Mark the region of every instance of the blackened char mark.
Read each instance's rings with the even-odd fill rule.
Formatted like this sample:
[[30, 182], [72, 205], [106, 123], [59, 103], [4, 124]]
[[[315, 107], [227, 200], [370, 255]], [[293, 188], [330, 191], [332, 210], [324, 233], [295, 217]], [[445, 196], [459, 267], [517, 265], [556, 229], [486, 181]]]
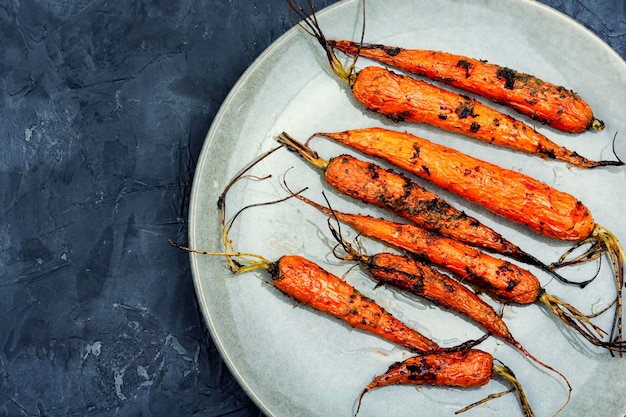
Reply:
[[473, 112], [474, 108], [474, 103], [470, 98], [463, 96], [465, 100], [458, 105], [455, 112], [461, 120], [468, 117], [474, 117], [479, 116]]
[[517, 76], [517, 72], [509, 68], [503, 67], [498, 70], [496, 74], [498, 78], [505, 80], [504, 87], [510, 90], [514, 89], [515, 83]]
[[430, 364], [425, 360], [421, 360], [419, 365], [408, 365], [407, 368], [409, 372], [407, 379], [412, 380], [424, 381], [426, 383], [433, 383], [437, 380], [437, 375], [441, 370], [439, 368]]
[[470, 70], [473, 66], [474, 65], [470, 62], [464, 59], [462, 59], [457, 62], [456, 66], [465, 70], [465, 77], [468, 78], [469, 78], [470, 74]]

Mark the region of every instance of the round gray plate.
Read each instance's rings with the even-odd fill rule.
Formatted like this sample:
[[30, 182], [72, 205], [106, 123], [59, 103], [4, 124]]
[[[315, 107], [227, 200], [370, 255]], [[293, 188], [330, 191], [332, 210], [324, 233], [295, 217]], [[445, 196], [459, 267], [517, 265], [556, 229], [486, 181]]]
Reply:
[[[190, 206], [190, 245], [196, 249], [222, 251], [216, 200], [227, 182], [246, 164], [276, 144], [276, 136], [283, 130], [304, 141], [316, 131], [334, 131], [379, 125], [408, 131], [509, 168], [523, 171], [576, 196], [589, 206], [597, 222], [614, 231], [625, 242], [626, 170], [614, 168], [585, 171], [480, 143], [423, 126], [392, 123], [362, 109], [354, 102], [346, 86], [331, 74], [319, 45], [300, 29], [292, 29], [268, 48], [238, 81], [221, 108], [207, 136], [196, 170]], [[224, 359], [241, 384], [268, 416], [352, 416], [359, 393], [374, 375], [384, 372], [391, 363], [408, 357], [411, 353], [296, 304], [268, 284], [269, 278], [264, 272], [230, 275], [221, 256], [190, 255], [197, 294], [210, 331]], [[553, 139], [592, 159], [613, 159], [612, 140], [617, 132], [616, 150], [625, 157], [626, 65], [616, 53], [574, 21], [531, 0], [437, 0], [368, 1], [365, 42], [444, 50], [486, 60], [540, 76], [581, 93], [608, 126], [603, 132], [568, 136], [522, 118]], [[387, 309], [445, 347], [482, 335], [481, 330], [463, 319], [413, 297], [374, 284], [363, 271], [330, 255], [333, 244], [324, 216], [295, 199], [279, 204], [249, 209], [240, 216], [230, 234], [236, 248], [275, 260], [286, 254], [302, 254], [349, 281], [363, 293], [376, 299]], [[503, 315], [517, 339], [534, 355], [563, 372], [574, 386], [572, 400], [561, 416], [622, 416], [626, 409], [626, 362], [590, 346], [564, 327], [541, 305], [504, 307]], [[389, 387], [366, 394], [359, 416], [453, 415], [456, 410], [505, 386], [495, 381], [479, 389]], [[309, 186], [306, 195], [320, 202], [325, 188], [317, 171], [283, 148], [254, 168], [254, 175], [273, 175], [264, 181], [246, 179], [236, 184], [228, 195], [229, 215], [247, 204], [265, 202], [287, 196], [282, 179], [294, 190]], [[564, 382], [493, 337], [480, 346], [513, 369], [525, 388], [538, 416], [552, 415], [567, 398]], [[492, 226], [518, 245], [549, 263], [557, 259], [569, 244], [547, 240], [433, 187], [424, 184], [470, 214]], [[609, 304], [616, 293], [607, 261], [596, 281], [584, 290], [565, 286], [535, 270], [548, 291], [589, 312]], [[327, 37], [358, 39], [360, 31], [360, 1], [350, 0], [321, 11], [317, 16]], [[521, 414], [515, 396], [507, 395], [466, 413], [480, 416]], [[329, 191], [328, 198], [335, 209], [384, 215]], [[349, 151], [317, 138], [310, 143], [325, 159]], [[384, 249], [380, 244], [364, 240], [370, 253]], [[586, 268], [566, 271], [574, 275], [594, 273]], [[343, 232], [350, 240], [356, 235], [347, 227]], [[610, 314], [598, 321], [607, 326]], [[358, 67], [372, 63], [360, 59]]]

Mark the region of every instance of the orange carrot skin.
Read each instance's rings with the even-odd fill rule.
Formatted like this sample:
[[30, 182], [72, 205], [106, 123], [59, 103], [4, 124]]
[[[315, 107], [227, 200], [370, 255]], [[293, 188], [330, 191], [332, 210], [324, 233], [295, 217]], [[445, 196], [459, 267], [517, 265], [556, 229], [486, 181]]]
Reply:
[[390, 341], [418, 352], [432, 352], [441, 350], [439, 345], [408, 326], [387, 312], [374, 301], [358, 293], [351, 285], [312, 262], [300, 256], [283, 256], [278, 261], [275, 268], [272, 272], [274, 286], [294, 299], [322, 312], [343, 320], [351, 326], [366, 331]]
[[391, 163], [512, 221], [520, 223], [545, 236], [558, 239], [579, 241], [592, 235], [595, 223], [589, 209], [573, 196], [519, 172], [502, 168], [452, 149], [406, 133], [380, 128], [368, 128], [334, 133], [320, 133], [319, 135], [330, 138], [367, 154], [384, 159]]
[[380, 253], [369, 256], [365, 266], [379, 283], [392, 285], [398, 288], [421, 296], [443, 307], [462, 314], [479, 324], [486, 330], [496, 336], [510, 343], [516, 343], [508, 328], [492, 307], [481, 299], [472, 291], [457, 281], [434, 269], [409, 257], [388, 253]]
[[301, 195], [294, 196], [328, 215], [351, 226], [361, 234], [380, 240], [396, 247], [414, 254], [452, 272], [461, 279], [478, 286], [503, 299], [521, 304], [531, 304], [538, 300], [543, 291], [537, 278], [530, 272], [508, 261], [494, 257], [477, 249], [456, 240], [436, 235], [415, 225], [399, 223], [380, 218], [376, 218], [366, 215], [352, 214], [329, 209], [305, 198]]
[[576, 93], [563, 87], [542, 80], [537, 77], [484, 61], [440, 51], [401, 48], [374, 44], [361, 45], [350, 41], [328, 41], [331, 46], [348, 54], [363, 56], [414, 74], [430, 78], [488, 98], [494, 101], [508, 106], [534, 119], [563, 131], [573, 133], [581, 133], [591, 128], [596, 120], [598, 130], [604, 127], [603, 123], [596, 119], [590, 106]]
[[385, 208], [403, 217], [424, 228], [475, 246], [480, 247], [506, 255], [520, 256], [520, 249], [492, 229], [482, 224], [476, 219], [455, 208], [434, 193], [427, 190], [403, 175], [390, 170], [386, 170], [375, 164], [360, 160], [349, 155], [343, 155], [330, 159], [325, 170], [325, 178], [328, 184], [347, 195], [370, 204]]
[[526, 124], [468, 97], [440, 88], [426, 82], [398, 74], [377, 66], [367, 66], [360, 71], [352, 88], [353, 96], [367, 108], [389, 117], [394, 120], [428, 124], [448, 131], [460, 133], [479, 140], [552, 159], [563, 161], [582, 168], [590, 168], [613, 164], [621, 166], [621, 162], [601, 161], [591, 161], [566, 148], [555, 143]]
[[493, 375], [493, 356], [476, 348], [462, 351], [449, 353], [437, 353], [417, 356], [409, 358], [402, 362], [393, 364], [388, 371], [372, 380], [364, 390], [367, 391], [376, 388], [392, 385], [408, 384], [417, 385], [426, 385], [469, 388], [484, 386], [489, 382]]

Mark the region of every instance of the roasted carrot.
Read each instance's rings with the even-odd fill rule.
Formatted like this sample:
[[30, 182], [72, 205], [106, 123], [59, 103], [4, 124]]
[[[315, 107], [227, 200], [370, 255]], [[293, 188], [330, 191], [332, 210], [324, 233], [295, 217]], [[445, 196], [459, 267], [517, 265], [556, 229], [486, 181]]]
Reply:
[[435, 342], [408, 326], [385, 310], [373, 300], [362, 295], [350, 284], [303, 257], [291, 255], [282, 257], [275, 263], [260, 263], [256, 265], [267, 269], [271, 273], [273, 286], [298, 301], [303, 303], [321, 312], [340, 319], [355, 328], [360, 329], [407, 348], [416, 352], [438, 352], [464, 350], [469, 346], [474, 345], [477, 341], [470, 341], [451, 348], [442, 348]]
[[373, 300], [360, 294], [347, 282], [323, 269], [316, 264], [301, 256], [282, 256], [276, 263], [261, 262], [255, 265], [268, 270], [272, 277], [272, 282], [275, 287], [292, 298], [321, 312], [337, 318], [356, 328], [360, 329], [417, 352], [433, 352], [443, 350], [437, 343], [411, 328], [387, 312]]
[[369, 109], [389, 117], [394, 120], [428, 124], [448, 131], [461, 133], [470, 137], [496, 145], [502, 146], [547, 158], [562, 161], [581, 168], [592, 168], [602, 166], [621, 166], [624, 162], [603, 160], [599, 161], [590, 160], [554, 142], [528, 125], [474, 99], [443, 89], [420, 80], [392, 72], [382, 67], [368, 66], [361, 70], [352, 88], [353, 96]]
[[510, 107], [523, 114], [561, 131], [572, 133], [580, 133], [590, 129], [601, 130], [605, 127], [603, 122], [595, 117], [590, 106], [579, 94], [562, 86], [547, 82], [532, 75], [519, 72], [513, 69], [460, 55], [435, 50], [409, 49], [378, 44], [360, 43], [344, 40], [328, 40], [328, 45], [349, 55], [365, 57], [413, 74], [429, 78], [487, 98], [493, 101]]
[[[201, 254], [240, 257], [249, 261], [253, 256], [259, 259], [245, 266], [242, 263], [236, 272], [247, 272], [257, 269], [265, 269], [271, 274], [273, 286], [295, 300], [322, 312], [342, 320], [351, 326], [365, 331], [429, 357], [433, 353], [449, 360], [449, 366], [458, 368], [455, 373], [434, 369], [430, 372], [442, 374], [440, 378], [436, 381], [436, 385], [443, 386], [472, 388], [480, 385], [472, 382], [478, 377], [474, 371], [481, 368], [486, 358], [476, 357], [473, 353], [449, 356], [453, 352], [466, 352], [479, 341], [469, 341], [451, 348], [442, 348], [435, 342], [406, 325], [386, 311], [373, 300], [362, 295], [346, 282], [325, 270], [313, 262], [301, 256], [291, 255], [282, 256], [277, 262], [270, 262], [259, 256], [246, 253], [220, 253], [195, 250], [170, 242], [175, 246], [185, 250]], [[520, 384], [511, 372], [506, 380], [513, 385], [513, 389], [517, 393], [525, 417], [534, 415]], [[494, 364], [484, 377], [488, 380], [501, 374], [503, 367]], [[482, 353], [490, 358], [493, 365], [493, 358], [490, 354]], [[369, 384], [368, 389], [375, 388]]]
[[626, 343], [621, 340], [601, 340], [605, 333], [601, 328], [592, 322], [590, 318], [571, 305], [557, 297], [546, 292], [541, 286], [537, 277], [529, 271], [510, 262], [490, 255], [456, 240], [440, 236], [414, 225], [395, 222], [370, 216], [340, 212], [321, 205], [299, 194], [296, 198], [314, 207], [326, 215], [350, 226], [363, 235], [379, 240], [434, 264], [451, 272], [463, 281], [478, 287], [500, 300], [512, 303], [523, 304], [542, 303], [565, 324], [575, 330], [593, 345], [604, 347], [611, 351], [626, 352]]
[[[468, 350], [485, 339], [488, 334], [475, 341], [471, 340], [460, 345], [448, 348], [441, 347], [435, 342], [408, 326], [385, 310], [373, 300], [360, 294], [353, 286], [304, 257], [296, 255], [281, 256], [276, 262], [272, 262], [259, 255], [234, 250], [233, 243], [228, 234], [234, 221], [243, 210], [256, 205], [247, 206], [237, 212], [230, 221], [226, 223], [226, 194], [235, 182], [245, 177], [252, 166], [275, 151], [275, 148], [257, 158], [236, 176], [225, 188], [217, 201], [222, 233], [222, 241], [224, 248], [223, 252], [203, 251], [186, 247], [169, 240], [170, 245], [192, 253], [226, 257], [229, 270], [234, 273], [244, 273], [264, 268], [271, 276], [273, 286], [295, 300], [343, 321], [353, 327], [363, 330], [404, 347], [420, 354], [438, 353], [442, 354]], [[512, 374], [509, 380], [518, 395], [524, 415], [533, 416], [532, 411], [520, 383]], [[468, 379], [459, 374], [456, 380], [450, 379], [451, 386], [462, 387]], [[494, 376], [498, 368], [494, 367]], [[465, 363], [465, 367], [472, 366]]]
[[605, 227], [596, 223], [589, 209], [573, 195], [563, 192], [520, 172], [506, 169], [408, 133], [379, 128], [367, 128], [331, 133], [320, 133], [316, 135], [326, 137], [369, 155], [379, 158], [460, 196], [514, 222], [519, 223], [544, 236], [565, 241], [578, 241], [572, 250], [588, 244], [588, 249], [583, 255], [571, 260], [566, 260], [571, 250], [552, 266], [557, 267], [598, 258], [604, 254], [608, 255], [612, 264], [617, 291], [615, 310], [610, 340], [618, 342], [622, 341], [622, 301], [621, 292], [624, 285], [624, 265], [626, 261], [626, 253], [615, 235]]
[[348, 257], [343, 255], [342, 259], [358, 261], [379, 284], [389, 285], [424, 298], [443, 308], [457, 312], [483, 327], [485, 330], [511, 344], [515, 347], [525, 352], [524, 348], [516, 341], [505, 323], [490, 305], [484, 301], [475, 293], [459, 282], [431, 267], [410, 257], [396, 254], [383, 252], [372, 255], [365, 255], [351, 251]]
[[514, 222], [520, 223], [545, 236], [562, 240], [579, 240], [587, 237], [593, 232], [595, 224], [589, 210], [577, 199], [572, 195], [559, 191], [548, 185], [520, 172], [504, 168], [473, 157], [446, 146], [440, 145], [408, 133], [376, 127], [329, 133], [323, 132], [314, 134], [328, 138], [371, 156], [377, 157], [451, 192], [456, 194]]
[[303, 19], [303, 23], [299, 23], [309, 34], [315, 37], [325, 50], [332, 70], [341, 80], [348, 84], [355, 99], [368, 109], [388, 117], [393, 120], [428, 124], [449, 131], [466, 135], [472, 138], [550, 159], [559, 160], [581, 168], [591, 168], [603, 166], [622, 166], [623, 161], [598, 161], [590, 160], [554, 142], [527, 124], [469, 97], [452, 92], [421, 80], [395, 73], [379, 66], [368, 66], [357, 72], [354, 63], [346, 70], [335, 55], [333, 48], [329, 45], [314, 16], [308, 16], [295, 0], [289, 0], [290, 8]]
[[[426, 229], [480, 248], [501, 254], [539, 268], [566, 283], [571, 283], [547, 265], [506, 239], [499, 233], [458, 209], [436, 194], [410, 180], [407, 176], [389, 169], [385, 169], [371, 162], [367, 162], [346, 154], [326, 160], [322, 158], [311, 148], [284, 132], [279, 135], [279, 142], [300, 155], [313, 166], [322, 171], [327, 184], [339, 191], [363, 202], [384, 208]], [[578, 284], [587, 285], [586, 281]]]
[[568, 380], [562, 373], [535, 357], [518, 341], [514, 337], [506, 324], [490, 305], [483, 300], [466, 286], [443, 273], [425, 264], [407, 256], [383, 252], [372, 255], [367, 255], [356, 249], [341, 236], [340, 228], [332, 226], [329, 219], [329, 227], [338, 244], [345, 253], [341, 255], [334, 251], [335, 255], [341, 259], [355, 261], [362, 265], [378, 283], [391, 286], [426, 299], [443, 308], [457, 312], [479, 325], [493, 335], [507, 342], [533, 361], [560, 376], [566, 383], [571, 395], [572, 388]]
[[342, 256], [335, 251], [335, 255], [340, 259], [357, 262], [364, 267], [377, 282], [384, 285], [389, 285], [424, 298], [443, 308], [457, 312], [483, 327], [486, 331], [498, 337], [527, 354], [525, 348], [514, 338], [507, 325], [492, 307], [467, 287], [458, 281], [424, 263], [408, 256], [391, 253], [383, 252], [372, 255], [367, 255], [356, 249], [342, 238], [336, 228], [331, 225], [331, 231], [345, 252]]
[[411, 328], [385, 310], [373, 300], [360, 294], [353, 286], [304, 257], [293, 255], [282, 256], [277, 261], [272, 262], [259, 255], [236, 251], [229, 235], [231, 227], [243, 209], [239, 211], [227, 223], [226, 216], [226, 195], [235, 183], [246, 176], [248, 171], [258, 162], [274, 152], [278, 148], [274, 148], [256, 159], [245, 167], [235, 178], [228, 183], [217, 202], [222, 232], [223, 251], [219, 252], [204, 251], [188, 248], [170, 241], [172, 245], [192, 253], [218, 256], [222, 256], [226, 259], [229, 270], [234, 273], [242, 273], [262, 269], [269, 272], [274, 287], [297, 301], [343, 321], [353, 327], [360, 329], [417, 352], [423, 353], [428, 352], [461, 350], [473, 346], [483, 340], [471, 341], [449, 348], [442, 348], [435, 342]]
[[[470, 388], [484, 386], [492, 379], [501, 378], [513, 386], [512, 390], [517, 391], [524, 417], [533, 417], [534, 413], [529, 405], [521, 385], [511, 370], [504, 365], [494, 363], [492, 355], [480, 350], [472, 349], [459, 352], [438, 354], [428, 354], [411, 357], [403, 361], [392, 364], [386, 372], [374, 378], [365, 388], [358, 399], [357, 408], [357, 414], [361, 406], [363, 396], [371, 390], [392, 385], [422, 385]], [[511, 391], [511, 389], [502, 393], [492, 395], [457, 412], [456, 415], [472, 407], [498, 397]]]

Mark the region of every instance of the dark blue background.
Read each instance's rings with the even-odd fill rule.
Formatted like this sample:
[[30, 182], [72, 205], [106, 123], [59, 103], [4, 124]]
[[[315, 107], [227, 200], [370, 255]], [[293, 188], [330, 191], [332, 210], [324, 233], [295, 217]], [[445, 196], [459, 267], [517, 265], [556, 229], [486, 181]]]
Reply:
[[[187, 255], [168, 246], [166, 238], [186, 242], [188, 199], [195, 166], [205, 135], [222, 101], [241, 74], [268, 45], [293, 25], [284, 0], [179, 1], [163, 0], [3, 0], [0, 7], [0, 415], [20, 416], [137, 415], [259, 416], [259, 412], [238, 386], [221, 360], [205, 328], [196, 301]], [[624, 0], [545, 0], [547, 4], [577, 19], [626, 57], [626, 8]], [[315, 1], [319, 9], [335, 1]]]

